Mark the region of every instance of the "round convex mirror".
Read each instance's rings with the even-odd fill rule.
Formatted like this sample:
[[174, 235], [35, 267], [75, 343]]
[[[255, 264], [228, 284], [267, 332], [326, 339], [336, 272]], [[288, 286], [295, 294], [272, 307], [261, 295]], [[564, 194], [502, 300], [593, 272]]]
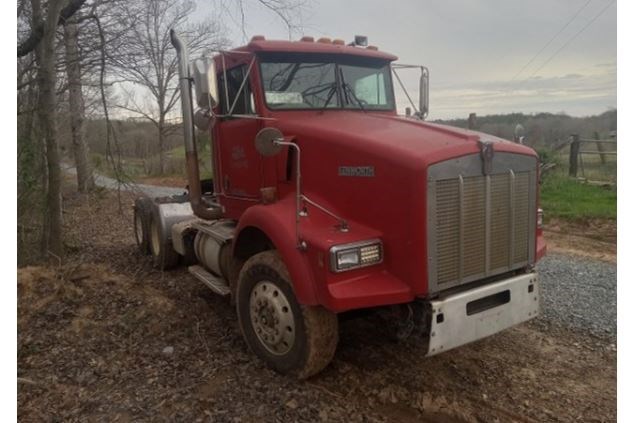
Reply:
[[275, 128], [264, 128], [257, 133], [255, 140], [255, 147], [258, 152], [262, 155], [266, 157], [274, 156], [282, 150], [282, 146], [273, 141], [281, 141], [284, 139], [283, 135], [281, 131]]

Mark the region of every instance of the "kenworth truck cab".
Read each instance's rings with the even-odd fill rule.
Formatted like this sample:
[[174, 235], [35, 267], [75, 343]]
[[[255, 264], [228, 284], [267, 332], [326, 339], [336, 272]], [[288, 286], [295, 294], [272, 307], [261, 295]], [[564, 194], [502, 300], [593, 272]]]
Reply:
[[[271, 41], [256, 36], [245, 46], [189, 62], [184, 42], [173, 30], [170, 35], [179, 57], [179, 72], [189, 192], [182, 196], [155, 199], [141, 198], [135, 202], [135, 234], [140, 250], [153, 256], [156, 265], [163, 270], [181, 263], [188, 266], [189, 272], [218, 294], [229, 296], [236, 307], [239, 326], [248, 346], [273, 369], [303, 378], [320, 372], [334, 356], [338, 339], [338, 315], [353, 310], [390, 310], [398, 337], [420, 337], [423, 357], [434, 355], [485, 337], [538, 316], [540, 287], [534, 265], [545, 253], [538, 202], [538, 159], [533, 149], [482, 133], [425, 122], [428, 111], [428, 70], [424, 67], [395, 64], [397, 57], [367, 45], [364, 36], [347, 45], [341, 40], [303, 38], [298, 41]], [[421, 73], [417, 107], [406, 92], [415, 113], [406, 117], [397, 114], [393, 81], [404, 87], [398, 72], [409, 68]], [[213, 180], [200, 181], [195, 128], [211, 132]]]

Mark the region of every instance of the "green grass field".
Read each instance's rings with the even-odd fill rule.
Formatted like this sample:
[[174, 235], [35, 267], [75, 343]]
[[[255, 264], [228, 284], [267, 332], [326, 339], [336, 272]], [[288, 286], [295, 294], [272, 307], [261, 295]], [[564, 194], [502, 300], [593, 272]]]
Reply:
[[[124, 179], [136, 180], [142, 178], [153, 176], [185, 176], [185, 148], [182, 146], [166, 151], [165, 155], [166, 163], [166, 172], [160, 175], [159, 168], [159, 156], [153, 156], [145, 159], [124, 157], [121, 162], [121, 168], [124, 175]], [[104, 155], [92, 154], [92, 163], [96, 170], [102, 174], [111, 177], [116, 176], [111, 164]], [[212, 178], [211, 155], [209, 148], [199, 152], [200, 174], [202, 179]]]
[[548, 173], [543, 179], [540, 190], [540, 202], [545, 214], [545, 220], [554, 217], [575, 221], [590, 219], [608, 219], [615, 220], [617, 216], [617, 191], [615, 186], [601, 186], [588, 184], [571, 179], [562, 173]]
[[[179, 146], [167, 151], [165, 156], [175, 158], [185, 158], [185, 150], [184, 146]], [[208, 161], [211, 159], [211, 154], [209, 148], [199, 149], [199, 160], [203, 160]]]

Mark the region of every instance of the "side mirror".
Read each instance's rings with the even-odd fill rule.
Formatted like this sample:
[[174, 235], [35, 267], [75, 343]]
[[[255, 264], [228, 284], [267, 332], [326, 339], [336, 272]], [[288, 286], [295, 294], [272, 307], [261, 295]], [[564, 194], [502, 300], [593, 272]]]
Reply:
[[191, 75], [194, 81], [195, 91], [195, 100], [198, 106], [203, 109], [211, 110], [218, 105], [218, 92], [214, 60], [210, 58], [200, 58], [195, 60], [191, 64]]
[[422, 120], [426, 118], [428, 114], [429, 110], [429, 72], [426, 67], [422, 67], [422, 73], [420, 78], [419, 95], [419, 113]]
[[193, 120], [194, 124], [199, 130], [203, 131], [207, 131], [215, 125], [216, 121], [215, 115], [210, 110], [206, 109], [199, 109], [194, 113]]
[[255, 139], [255, 148], [262, 156], [269, 157], [276, 156], [282, 149], [284, 147], [275, 142], [284, 140], [282, 132], [276, 128], [266, 127], [259, 131]]

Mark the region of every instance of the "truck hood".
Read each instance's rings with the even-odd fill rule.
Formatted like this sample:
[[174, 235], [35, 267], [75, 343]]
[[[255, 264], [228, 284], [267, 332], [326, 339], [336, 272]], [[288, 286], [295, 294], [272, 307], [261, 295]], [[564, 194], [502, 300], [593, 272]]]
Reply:
[[[480, 153], [479, 141], [491, 141], [495, 151], [513, 153], [535, 157], [533, 149], [481, 133], [404, 118], [384, 112], [340, 111], [311, 112], [301, 111], [274, 113], [279, 121], [271, 123], [289, 137], [294, 136], [301, 150], [302, 192], [323, 208], [347, 220], [350, 231], [343, 234], [333, 229], [337, 221], [332, 216], [314, 207], [308, 207], [308, 217], [303, 218], [301, 230], [305, 236], [313, 235], [308, 240], [309, 245], [321, 245], [321, 251], [327, 251], [330, 245], [380, 237], [384, 246], [384, 261], [381, 268], [408, 285], [414, 295], [424, 295], [427, 291], [427, 239], [427, 213], [428, 167], [436, 163], [467, 155]], [[287, 195], [293, 195], [293, 180], [289, 175], [293, 165], [288, 156], [281, 153], [279, 161], [287, 164], [280, 173]], [[348, 272], [329, 278], [340, 280], [352, 277]], [[362, 268], [355, 275], [364, 275]], [[374, 267], [368, 270], [378, 272]]]
[[368, 112], [340, 110], [308, 113], [288, 112], [280, 122], [284, 122], [280, 127], [286, 135], [296, 136], [302, 144], [303, 139], [310, 138], [312, 142], [323, 143], [324, 147], [334, 148], [332, 154], [338, 154], [338, 146], [343, 154], [361, 150], [374, 156], [379, 156], [388, 161], [395, 161], [401, 166], [418, 168], [451, 158], [480, 152], [479, 142], [494, 142], [494, 150], [536, 156], [532, 149], [488, 134], [387, 114]]

